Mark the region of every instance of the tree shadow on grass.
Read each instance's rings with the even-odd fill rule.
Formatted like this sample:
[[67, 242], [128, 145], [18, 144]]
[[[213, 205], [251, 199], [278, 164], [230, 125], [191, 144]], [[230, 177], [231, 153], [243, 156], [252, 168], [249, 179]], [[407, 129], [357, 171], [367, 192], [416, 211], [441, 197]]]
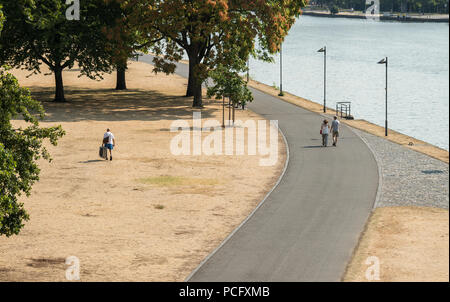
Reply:
[[[182, 96], [166, 95], [150, 90], [131, 89], [123, 91], [118, 91], [111, 89], [85, 89], [75, 88], [68, 86], [65, 91], [67, 102], [59, 103], [53, 101], [54, 91], [53, 87], [45, 87], [31, 86], [30, 89], [34, 98], [41, 101], [46, 111], [46, 116], [45, 121], [50, 122], [73, 122], [90, 120], [97, 121], [152, 121], [163, 120], [192, 119], [193, 112], [200, 110], [191, 107], [193, 99]], [[207, 106], [201, 110], [203, 119], [211, 117], [214, 110]], [[215, 101], [205, 101], [206, 105], [213, 103]]]
[[104, 160], [94, 160], [80, 161], [79, 163], [87, 164], [88, 163], [104, 162], [108, 160], [102, 159]]

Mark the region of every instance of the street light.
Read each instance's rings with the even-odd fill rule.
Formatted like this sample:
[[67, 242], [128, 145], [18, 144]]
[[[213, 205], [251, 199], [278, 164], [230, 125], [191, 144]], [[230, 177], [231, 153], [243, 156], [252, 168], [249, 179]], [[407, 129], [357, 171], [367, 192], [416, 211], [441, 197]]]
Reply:
[[317, 51], [320, 53], [320, 52], [324, 53], [324, 97], [323, 108], [323, 112], [326, 113], [326, 46], [325, 46]]
[[283, 68], [282, 53], [282, 43], [280, 46], [280, 91], [279, 96], [284, 96], [282, 85], [283, 85], [283, 81], [281, 80], [283, 80], [282, 75], [283, 70], [282, 66]]
[[385, 58], [379, 61], [378, 64], [385, 64], [386, 74], [386, 83], [385, 90], [386, 94], [385, 103], [385, 136], [388, 136], [388, 57], [385, 57]]

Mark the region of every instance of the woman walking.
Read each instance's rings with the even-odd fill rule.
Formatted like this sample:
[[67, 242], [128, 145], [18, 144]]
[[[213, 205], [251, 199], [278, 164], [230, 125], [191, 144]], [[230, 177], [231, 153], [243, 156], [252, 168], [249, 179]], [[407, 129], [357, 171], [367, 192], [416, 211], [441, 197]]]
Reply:
[[324, 120], [321, 126], [321, 130], [320, 132], [322, 135], [322, 145], [323, 147], [327, 147], [328, 143], [328, 136], [330, 132], [330, 127], [327, 120]]

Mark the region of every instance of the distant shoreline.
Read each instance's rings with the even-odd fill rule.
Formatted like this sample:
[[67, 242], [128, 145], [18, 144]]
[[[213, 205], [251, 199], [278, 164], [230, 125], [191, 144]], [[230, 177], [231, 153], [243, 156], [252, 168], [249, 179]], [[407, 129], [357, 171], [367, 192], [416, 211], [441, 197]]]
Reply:
[[[409, 22], [421, 22], [445, 23], [449, 23], [449, 19], [448, 15], [426, 15], [412, 14], [414, 15], [406, 14], [392, 14], [390, 15], [380, 14], [379, 17], [381, 21], [386, 21]], [[341, 18], [366, 19], [366, 15], [361, 12], [340, 12], [337, 14], [332, 14], [328, 11], [319, 11], [303, 10], [302, 15], [318, 17]]]

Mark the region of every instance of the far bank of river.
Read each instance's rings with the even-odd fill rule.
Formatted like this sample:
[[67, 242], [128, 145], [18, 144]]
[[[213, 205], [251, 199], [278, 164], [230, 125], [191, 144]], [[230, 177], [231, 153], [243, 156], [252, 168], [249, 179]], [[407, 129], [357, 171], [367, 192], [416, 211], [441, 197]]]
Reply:
[[[382, 21], [388, 21], [411, 22], [428, 22], [449, 23], [449, 15], [441, 14], [425, 14], [423, 15], [415, 13], [413, 14], [399, 14], [401, 13], [385, 14], [384, 13], [377, 15], [370, 15], [373, 17], [378, 17]], [[337, 14], [332, 14], [328, 11], [322, 11], [304, 10], [302, 15], [318, 17], [341, 18], [366, 19], [367, 17], [364, 13], [360, 12], [350, 12], [344, 11]]]

